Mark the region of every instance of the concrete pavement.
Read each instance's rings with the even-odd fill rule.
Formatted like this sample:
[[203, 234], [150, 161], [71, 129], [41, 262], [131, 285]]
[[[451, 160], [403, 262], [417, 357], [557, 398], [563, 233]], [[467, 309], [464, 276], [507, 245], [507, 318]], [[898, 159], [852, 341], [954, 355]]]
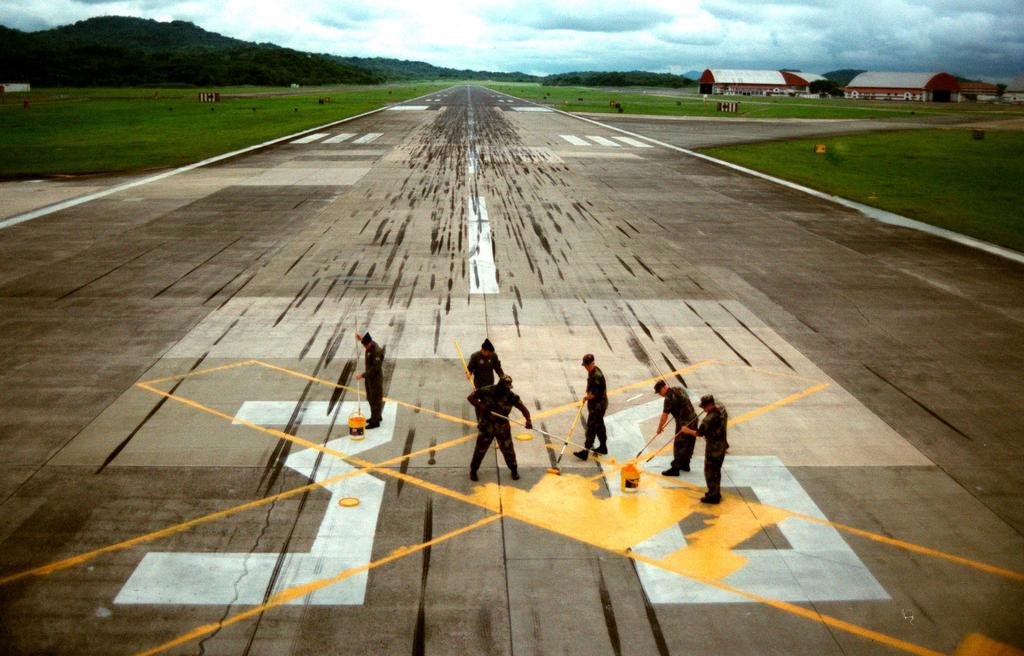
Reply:
[[[176, 653], [235, 654], [390, 653], [827, 654], [945, 653], [986, 640], [1024, 647], [1024, 517], [1020, 491], [1023, 281], [1019, 266], [939, 239], [872, 222], [853, 212], [477, 87], [456, 88], [287, 144], [119, 193], [0, 232], [0, 352], [4, 359], [0, 439], [4, 449], [0, 643], [8, 653]], [[567, 455], [560, 478], [545, 474], [561, 445], [539, 433], [515, 442], [524, 477], [512, 482], [497, 451], [473, 485], [466, 474], [474, 433], [456, 341], [467, 355], [488, 335], [542, 430], [566, 435], [586, 384], [579, 356], [591, 351], [610, 380], [610, 458], [583, 463]], [[722, 506], [700, 505], [702, 457], [678, 482], [661, 478], [665, 454], [646, 463], [640, 495], [621, 494], [618, 471], [652, 434], [661, 408], [651, 386], [661, 376], [695, 396], [712, 392], [732, 418]], [[344, 424], [358, 398], [356, 330], [368, 330], [387, 348], [385, 425], [357, 442]], [[689, 147], [688, 124], [631, 122], [630, 130]]]

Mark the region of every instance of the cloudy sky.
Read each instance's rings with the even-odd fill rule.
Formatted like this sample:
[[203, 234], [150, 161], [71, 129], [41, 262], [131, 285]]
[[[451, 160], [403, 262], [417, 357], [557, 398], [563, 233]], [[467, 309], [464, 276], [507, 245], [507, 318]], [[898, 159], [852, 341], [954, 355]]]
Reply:
[[1003, 82], [1024, 73], [1024, 11], [1021, 0], [762, 0], [756, 3], [745, 0], [425, 0], [279, 0], [270, 3], [241, 0], [1, 0], [0, 24], [24, 30], [44, 29], [99, 15], [122, 15], [191, 21], [206, 29], [245, 40], [266, 41], [302, 50], [360, 56], [384, 56], [427, 61], [440, 66], [542, 74], [575, 70], [613, 70], [636, 69], [679, 73], [707, 68], [790, 68], [819, 73], [840, 68], [884, 70], [941, 70]]

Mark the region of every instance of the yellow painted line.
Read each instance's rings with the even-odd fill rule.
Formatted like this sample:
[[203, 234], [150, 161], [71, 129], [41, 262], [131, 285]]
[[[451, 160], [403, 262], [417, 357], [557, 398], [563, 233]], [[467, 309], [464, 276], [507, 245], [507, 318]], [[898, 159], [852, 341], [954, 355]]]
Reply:
[[927, 547], [856, 528], [854, 527], [799, 513], [791, 513], [793, 517], [816, 523], [830, 526], [835, 528], [864, 538], [924, 555], [930, 556], [973, 568], [1020, 582], [1024, 582], [1024, 573], [996, 566]]
[[356, 575], [387, 564], [435, 545], [467, 533], [500, 519], [501, 515], [495, 514], [417, 545], [401, 547], [384, 557], [364, 565], [348, 569], [333, 576], [286, 589], [274, 595], [268, 602], [228, 617], [216, 623], [203, 625], [153, 648], [140, 652], [135, 656], [152, 656], [163, 652], [247, 619], [256, 617], [267, 611]]
[[807, 382], [818, 382], [818, 379], [800, 374], [781, 371], [776, 371], [750, 366], [736, 362], [716, 360], [716, 364], [732, 367], [740, 368], [746, 371], [751, 371], [771, 376], [778, 377], [801, 380]]
[[814, 394], [831, 386], [831, 383], [821, 383], [767, 405], [748, 412], [735, 418], [729, 419], [729, 427], [739, 424], [783, 406], [788, 405], [796, 401]]
[[[830, 383], [822, 383], [786, 397], [770, 404], [761, 407], [729, 420], [728, 424], [729, 428], [771, 411], [783, 407], [820, 391], [830, 386]], [[663, 454], [672, 447], [674, 441], [670, 441], [649, 454], [635, 457], [621, 463], [616, 463], [609, 471], [617, 471], [630, 464], [636, 464], [642, 460], [646, 461]], [[610, 472], [604, 472], [594, 476], [594, 480], [601, 478]]]
[[[360, 395], [365, 396], [365, 394], [356, 389], [336, 382], [315, 377], [258, 360], [253, 360], [252, 363], [296, 377]], [[383, 399], [401, 406], [438, 417], [445, 420], [466, 425], [475, 426], [476, 422], [425, 408], [396, 399], [384, 396]]]
[[350, 478], [368, 473], [430, 452], [443, 450], [471, 440], [477, 436], [476, 432], [435, 445], [377, 463], [371, 467], [364, 467], [329, 478], [321, 482], [304, 485], [270, 496], [205, 515], [158, 530], [42, 566], [20, 572], [0, 578], [0, 586], [4, 585], [29, 577], [46, 575], [82, 564], [105, 554], [123, 550], [183, 532], [202, 524], [221, 519], [249, 510], [263, 506]]
[[[796, 605], [747, 592], [712, 579], [696, 575], [692, 572], [682, 572], [682, 574], [700, 582], [737, 594], [766, 605], [869, 639], [921, 656], [936, 656], [942, 653], [826, 615], [811, 611]], [[507, 516], [618, 554], [671, 571], [662, 561], [623, 550], [612, 549], [578, 535], [567, 535], [558, 527], [515, 512], [501, 511], [500, 498], [497, 504], [485, 494], [466, 495], [400, 472], [384, 469], [378, 472], [402, 480], [414, 485], [497, 513], [481, 521], [493, 521], [501, 516]], [[154, 654], [213, 631], [225, 624], [221, 623], [200, 628], [145, 654]], [[149, 388], [156, 393], [227, 419], [238, 421], [229, 416], [187, 399], [176, 398], [172, 395]], [[263, 432], [293, 441], [294, 436], [246, 422], [240, 422]], [[254, 609], [230, 618], [232, 623], [252, 616], [262, 611]], [[279, 601], [276, 596], [270, 603], [278, 605], [308, 593], [309, 589]], [[807, 395], [801, 393], [788, 398], [795, 400]], [[335, 577], [324, 581], [336, 582], [343, 579]], [[346, 457], [346, 460], [359, 462], [356, 458]], [[368, 565], [351, 572], [364, 571]], [[407, 553], [393, 554], [394, 559]], [[321, 448], [325, 452], [334, 451]], [[747, 413], [753, 416], [760, 414]]]
[[[347, 463], [402, 480], [416, 486], [469, 503], [474, 503], [470, 497], [424, 480], [386, 468], [326, 446], [271, 428], [264, 427], [249, 421], [237, 418], [187, 398], [165, 392], [139, 383], [137, 386], [174, 401], [261, 432], [343, 460]], [[496, 510], [490, 506], [480, 503], [473, 504], [489, 510]]]
[[153, 385], [176, 380], [180, 380], [202, 375], [256, 364], [256, 360], [245, 360], [224, 365], [202, 369], [198, 369], [185, 374], [181, 374], [145, 381], [141, 381], [140, 384], [149, 385]]
[[[748, 507], [765, 509], [784, 512], [790, 517], [831, 527], [835, 529], [891, 546], [956, 563], [1024, 583], [1024, 573], [1000, 567], [924, 546], [817, 517], [753, 501], [723, 493], [723, 498], [734, 498], [745, 503]], [[672, 477], [666, 477], [650, 470], [641, 470], [644, 475], [668, 482], [678, 487], [689, 489], [698, 492], [703, 492], [703, 487]]]
[[[609, 397], [618, 395], [638, 388], [654, 386], [652, 385], [660, 380], [666, 380], [672, 376], [688, 373], [696, 370], [716, 363], [716, 361], [708, 359], [688, 366], [684, 368], [672, 371], [660, 376], [649, 378], [641, 381], [607, 391]], [[540, 419], [548, 417], [569, 410], [574, 410], [577, 406], [577, 402], [571, 402], [558, 406], [533, 414], [533, 417]]]
[[[685, 573], [687, 577], [704, 584], [804, 618], [919, 656], [946, 656], [943, 652], [936, 651], [838, 618], [783, 601], [766, 597], [739, 589], [714, 579], [697, 575], [693, 573]], [[624, 554], [634, 560], [665, 569], [660, 560], [632, 552]]]

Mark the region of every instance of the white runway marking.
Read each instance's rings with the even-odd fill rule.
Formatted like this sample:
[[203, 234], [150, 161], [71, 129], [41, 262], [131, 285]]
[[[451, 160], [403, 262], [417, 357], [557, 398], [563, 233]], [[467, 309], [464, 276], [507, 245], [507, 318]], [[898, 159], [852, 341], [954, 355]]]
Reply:
[[607, 138], [600, 136], [586, 135], [587, 138], [602, 146], [615, 147], [617, 148], [622, 146]]
[[[288, 554], [281, 560], [279, 574], [274, 578], [279, 558], [277, 553], [152, 552], [145, 556], [114, 600], [119, 604], [178, 604], [185, 605], [260, 604], [273, 581], [272, 593], [370, 563], [385, 483], [375, 477], [363, 475], [323, 485], [330, 495], [320, 526], [309, 552]], [[288, 603], [299, 605], [362, 605], [369, 575], [364, 572]], [[353, 467], [339, 458], [321, 455], [318, 450], [303, 449], [288, 456], [286, 466], [304, 476], [319, 482], [353, 471]], [[364, 441], [353, 441], [347, 436], [331, 440], [325, 446], [353, 455], [389, 442], [393, 436], [398, 406], [391, 403], [385, 405], [381, 427], [368, 432]], [[272, 425], [286, 425], [297, 403], [293, 402], [248, 402], [242, 406], [252, 416], [265, 416]], [[356, 410], [356, 402], [343, 402], [335, 409], [336, 421], [344, 426], [350, 413]], [[338, 503], [343, 497], [355, 497], [361, 501], [357, 507], [341, 508]], [[322, 407], [307, 403], [313, 418], [327, 414], [325, 401]]]
[[591, 146], [591, 144], [585, 140], [574, 135], [569, 135], [563, 134], [559, 136], [564, 140], [573, 145], [578, 146]]
[[499, 294], [496, 272], [496, 267], [493, 256], [493, 248], [485, 199], [481, 197], [471, 197], [467, 199], [468, 205], [468, 221], [467, 228], [469, 251], [469, 260], [470, 294]]
[[629, 137], [615, 136], [613, 138], [628, 145], [639, 148], [650, 148], [654, 147], [649, 144], [643, 142]]
[[342, 133], [330, 138], [323, 141], [322, 143], [327, 144], [341, 143], [355, 136], [355, 134], [351, 133]]
[[364, 144], [372, 143], [383, 135], [383, 133], [369, 133], [354, 140], [353, 143]]
[[[820, 601], [885, 600], [891, 598], [835, 528], [789, 517], [777, 526], [790, 545], [790, 549], [737, 549], [733, 552], [748, 560], [743, 567], [725, 578], [724, 582], [739, 589], [775, 599], [797, 602]], [[750, 488], [761, 503], [825, 519], [826, 517], [779, 458], [772, 456], [729, 456], [724, 460], [722, 487]], [[637, 562], [637, 572], [652, 603], [731, 603], [752, 601], [660, 568]], [[646, 442], [639, 423], [660, 416], [664, 402], [659, 399], [614, 413], [606, 418], [610, 455], [621, 461], [631, 458]], [[634, 551], [656, 559], [683, 548], [688, 544], [679, 525], [668, 528], [634, 547]], [[691, 472], [682, 472], [681, 479], [698, 486], [704, 487], [703, 457], [696, 455], [691, 459]], [[614, 496], [620, 496], [619, 471], [606, 468], [609, 491]], [[673, 456], [669, 453], [650, 460], [646, 468], [658, 472], [668, 466]], [[687, 390], [692, 402], [697, 402], [700, 392]], [[645, 478], [645, 485], [657, 484], [652, 478]]]
[[292, 141], [289, 143], [296, 144], [305, 144], [314, 142], [325, 137], [329, 135], [329, 133], [316, 133]]
[[513, 111], [528, 112], [549, 112], [553, 110], [543, 107], [523, 106], [512, 107]]
[[388, 111], [421, 111], [429, 109], [429, 106], [425, 105], [400, 105], [389, 108]]

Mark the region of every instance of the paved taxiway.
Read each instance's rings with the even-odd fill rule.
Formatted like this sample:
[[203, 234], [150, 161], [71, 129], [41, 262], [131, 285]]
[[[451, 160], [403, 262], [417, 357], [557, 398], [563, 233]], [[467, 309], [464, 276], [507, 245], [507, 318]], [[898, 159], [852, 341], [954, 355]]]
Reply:
[[[849, 210], [482, 88], [457, 87], [305, 138], [118, 193], [0, 231], [0, 433], [5, 465], [0, 474], [0, 646], [8, 653], [318, 654], [322, 653], [821, 654], [947, 653], [989, 640], [1024, 647], [1024, 557], [1020, 409], [1024, 404], [1024, 276], [1019, 265], [933, 237], [873, 222]], [[592, 351], [609, 379], [611, 457], [605, 464], [565, 462], [561, 478], [544, 474], [558, 450], [540, 435], [516, 443], [524, 478], [512, 482], [496, 454], [474, 486], [465, 474], [474, 432], [455, 341], [468, 353], [489, 335], [541, 429], [566, 433], [586, 382], [579, 356]], [[651, 434], [661, 408], [651, 386], [661, 375], [695, 395], [713, 391], [732, 417], [722, 506], [701, 507], [700, 457], [680, 484], [659, 478], [666, 456], [647, 462], [642, 495], [622, 497], [617, 472]], [[386, 422], [362, 442], [347, 438], [344, 419], [356, 408], [357, 327], [387, 346]], [[689, 147], [688, 124], [631, 120], [615, 125]]]

